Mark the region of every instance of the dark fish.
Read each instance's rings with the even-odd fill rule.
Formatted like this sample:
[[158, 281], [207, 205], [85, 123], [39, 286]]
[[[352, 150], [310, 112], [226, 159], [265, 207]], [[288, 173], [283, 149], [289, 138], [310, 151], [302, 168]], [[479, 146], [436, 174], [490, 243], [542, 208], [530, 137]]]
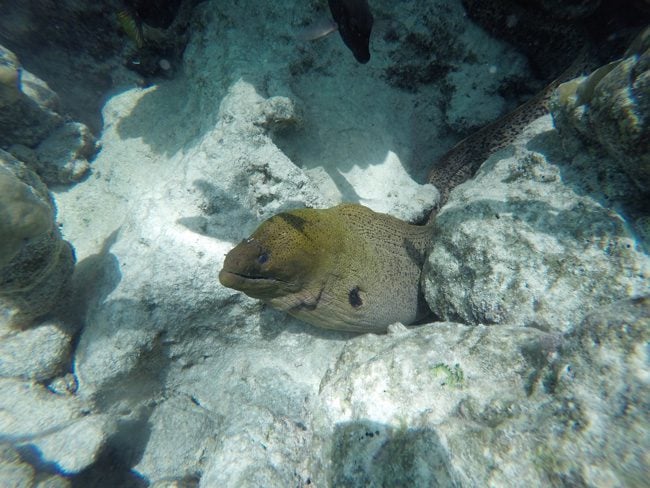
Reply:
[[358, 62], [363, 63], [368, 62], [370, 58], [369, 45], [370, 36], [374, 19], [366, 0], [328, 0], [330, 10], [335, 21], [343, 41], [352, 52]]
[[144, 44], [143, 25], [136, 13], [131, 9], [125, 8], [117, 13], [118, 22], [129, 38], [135, 43], [138, 48], [142, 48]]

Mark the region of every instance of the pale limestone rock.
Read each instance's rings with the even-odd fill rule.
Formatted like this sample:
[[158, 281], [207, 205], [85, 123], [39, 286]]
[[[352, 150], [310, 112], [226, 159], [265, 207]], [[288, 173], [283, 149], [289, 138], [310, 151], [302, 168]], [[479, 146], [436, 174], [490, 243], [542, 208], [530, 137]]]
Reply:
[[650, 259], [622, 214], [601, 202], [599, 188], [590, 186], [592, 176], [584, 177], [585, 166], [595, 173], [600, 160], [584, 155], [592, 164], [569, 164], [561, 150], [561, 143], [552, 128], [549, 115], [534, 122], [510, 150], [500, 151], [485, 162], [476, 176], [453, 191], [448, 202], [435, 218], [432, 249], [423, 276], [425, 295], [433, 312], [442, 318], [466, 323], [529, 326], [559, 332], [570, 331], [589, 311], [617, 300], [650, 292]]
[[63, 372], [69, 364], [72, 346], [71, 342], [72, 338], [70, 332], [60, 324], [49, 322], [23, 331], [13, 331], [4, 336], [0, 336], [0, 377], [16, 377], [41, 381], [53, 378]]
[[29, 446], [35, 448], [40, 454], [42, 461], [55, 464], [63, 473], [77, 473], [93, 463], [115, 428], [114, 421], [107, 416], [90, 414], [89, 406], [72, 397], [66, 397], [55, 394], [35, 383], [21, 381], [14, 379], [0, 379], [0, 384], [3, 394], [0, 398], [0, 437], [16, 446]]

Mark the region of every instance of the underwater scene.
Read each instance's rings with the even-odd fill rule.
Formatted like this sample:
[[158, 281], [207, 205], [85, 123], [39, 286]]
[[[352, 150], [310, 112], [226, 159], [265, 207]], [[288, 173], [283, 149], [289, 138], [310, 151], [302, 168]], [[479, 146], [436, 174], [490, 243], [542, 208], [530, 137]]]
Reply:
[[0, 0], [0, 487], [76, 488], [367, 487], [648, 487], [650, 475], [650, 0], [103, 0]]

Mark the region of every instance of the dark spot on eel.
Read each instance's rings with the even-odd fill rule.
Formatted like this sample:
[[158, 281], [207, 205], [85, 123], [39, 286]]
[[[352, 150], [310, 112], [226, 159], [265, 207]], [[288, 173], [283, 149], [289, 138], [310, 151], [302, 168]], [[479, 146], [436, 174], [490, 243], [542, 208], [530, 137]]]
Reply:
[[363, 303], [361, 298], [359, 294], [359, 287], [357, 286], [350, 290], [349, 295], [349, 302], [352, 307], [356, 308], [360, 307]]

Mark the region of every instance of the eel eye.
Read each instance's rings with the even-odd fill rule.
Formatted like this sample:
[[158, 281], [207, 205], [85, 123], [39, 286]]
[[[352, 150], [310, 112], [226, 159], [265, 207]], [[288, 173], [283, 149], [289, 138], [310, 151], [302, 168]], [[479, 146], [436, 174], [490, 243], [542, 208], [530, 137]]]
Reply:
[[260, 264], [264, 264], [268, 261], [269, 257], [267, 253], [263, 253], [259, 255], [257, 259], [259, 265]]

